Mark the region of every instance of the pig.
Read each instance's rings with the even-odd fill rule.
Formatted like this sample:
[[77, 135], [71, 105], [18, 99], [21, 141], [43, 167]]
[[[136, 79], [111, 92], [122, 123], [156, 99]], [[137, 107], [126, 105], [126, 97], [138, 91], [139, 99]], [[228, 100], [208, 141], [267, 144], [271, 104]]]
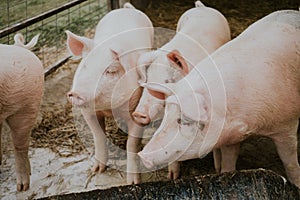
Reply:
[[[225, 17], [218, 11], [212, 8], [206, 6], [199, 1], [195, 1], [195, 8], [192, 8], [186, 11], [180, 18], [177, 25], [176, 35], [166, 44], [157, 50], [143, 54], [138, 61], [139, 67], [140, 78], [139, 82], [142, 84], [146, 82], [167, 83], [177, 82], [179, 80], [184, 76], [199, 62], [218, 48], [227, 42], [231, 39], [229, 26]], [[151, 121], [160, 119], [163, 117], [164, 105], [164, 101], [156, 98], [149, 94], [148, 90], [144, 90], [139, 103], [133, 114], [133, 116], [136, 122], [142, 125], [148, 125]], [[168, 178], [178, 178], [180, 169], [178, 161], [169, 165], [169, 171]], [[146, 68], [146, 64], [151, 66]]]
[[[35, 124], [41, 101], [43, 92], [44, 78], [43, 67], [41, 62], [37, 56], [29, 50], [31, 48], [37, 43], [38, 35], [33, 38], [29, 43], [25, 45], [23, 35], [18, 33], [14, 36], [15, 44], [13, 45], [8, 45], [0, 44], [0, 55], [1, 59], [0, 70], [0, 139], [1, 137], [1, 130], [2, 124], [6, 121], [10, 128], [12, 141], [14, 148], [15, 168], [17, 183], [17, 191], [23, 191], [28, 190], [30, 185], [30, 176], [31, 172], [30, 163], [28, 156], [30, 137], [31, 130]], [[2, 154], [0, 153], [0, 164], [2, 161]], [[0, 140], [0, 152], [1, 152], [1, 138]]]
[[142, 90], [138, 83], [138, 75], [136, 71], [137, 61], [141, 54], [148, 51], [152, 48], [153, 38], [153, 25], [149, 18], [143, 13], [133, 7], [130, 3], [126, 3], [123, 8], [117, 9], [110, 12], [103, 17], [97, 25], [94, 39], [78, 36], [67, 30], [67, 45], [70, 52], [74, 57], [78, 57], [82, 59], [75, 73], [71, 90], [68, 92], [67, 97], [72, 104], [80, 108], [83, 116], [93, 134], [95, 150], [95, 162], [92, 171], [101, 173], [105, 171], [108, 158], [108, 151], [106, 143], [104, 118], [110, 116], [120, 118], [125, 121], [128, 127], [127, 154], [127, 184], [135, 184], [140, 182], [139, 165], [137, 153], [140, 149], [138, 137], [141, 137], [142, 128], [133, 121], [131, 114], [134, 110], [139, 100]]
[[300, 114], [300, 12], [292, 10], [281, 10], [269, 14], [251, 25], [237, 37], [224, 45], [199, 63], [187, 76], [176, 83], [164, 84], [147, 83], [145, 86], [151, 94], [158, 98], [166, 100], [165, 114], [161, 125], [144, 149], [138, 153], [145, 165], [150, 168], [158, 164], [167, 163], [177, 160], [179, 161], [202, 157], [214, 149], [224, 146], [228, 147], [228, 152], [234, 152], [230, 155], [226, 155], [230, 158], [221, 162], [227, 162], [228, 167], [235, 168], [235, 162], [238, 155], [237, 147], [240, 142], [252, 135], [257, 135], [269, 137], [274, 141], [279, 155], [285, 168], [286, 174], [289, 181], [300, 187], [300, 169], [297, 154], [297, 127]]

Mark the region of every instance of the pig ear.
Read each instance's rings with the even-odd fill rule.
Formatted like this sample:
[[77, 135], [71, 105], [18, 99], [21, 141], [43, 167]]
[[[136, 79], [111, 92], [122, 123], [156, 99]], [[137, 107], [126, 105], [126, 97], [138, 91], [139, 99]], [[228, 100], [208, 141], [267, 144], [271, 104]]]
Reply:
[[173, 91], [173, 87], [174, 87], [172, 83], [167, 84], [151, 83], [146, 83], [141, 85], [146, 88], [147, 88], [148, 92], [153, 96], [161, 100], [165, 100], [168, 96], [172, 95], [174, 90]]
[[120, 58], [118, 52], [112, 49], [110, 49], [110, 50], [112, 54], [113, 59], [120, 62]]
[[88, 52], [90, 52], [94, 45], [92, 40], [85, 37], [78, 36], [75, 34], [67, 30], [66, 32], [67, 36], [67, 46], [70, 53], [71, 54], [76, 57], [81, 57], [85, 56]]
[[167, 58], [178, 67], [181, 71], [183, 75], [189, 74], [188, 73], [189, 71], [188, 66], [184, 58], [183, 58], [178, 50], [175, 50], [171, 51], [171, 52], [167, 54]]
[[192, 92], [194, 93], [188, 94], [186, 92], [184, 96], [178, 96], [181, 109], [184, 115], [191, 119], [195, 121], [199, 121], [204, 122], [208, 120], [208, 113], [207, 113], [205, 100], [202, 94], [196, 92]]
[[147, 66], [149, 66], [153, 61], [156, 57], [156, 51], [152, 51], [145, 53], [140, 56], [138, 60], [137, 67], [137, 72], [139, 76], [139, 83], [141, 84], [146, 82], [147, 81], [147, 77], [146, 72]]
[[134, 67], [136, 66], [137, 58], [135, 60], [133, 57], [133, 53], [127, 53], [129, 54], [124, 53], [123, 55], [121, 54], [125, 51], [121, 49], [110, 49], [111, 53], [113, 59], [119, 62], [124, 69], [124, 70], [128, 72], [129, 71]]

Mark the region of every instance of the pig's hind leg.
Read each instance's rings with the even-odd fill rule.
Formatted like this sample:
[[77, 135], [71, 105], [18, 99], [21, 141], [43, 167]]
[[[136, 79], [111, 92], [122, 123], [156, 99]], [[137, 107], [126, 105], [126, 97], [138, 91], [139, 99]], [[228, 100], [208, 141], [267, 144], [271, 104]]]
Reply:
[[34, 125], [36, 118], [36, 113], [29, 113], [19, 112], [7, 118], [7, 122], [11, 130], [11, 136], [14, 148], [15, 162], [15, 167], [17, 179], [17, 191], [25, 191], [29, 189], [30, 183], [30, 177], [31, 173], [30, 162], [28, 156], [28, 151], [29, 147], [30, 137], [31, 130]]
[[297, 149], [297, 136], [298, 118], [297, 120], [293, 122], [288, 124], [281, 133], [277, 134], [271, 136], [276, 146], [278, 154], [282, 161], [289, 181], [293, 183], [300, 188], [300, 167], [298, 162]]
[[214, 165], [216, 173], [220, 173], [221, 171], [221, 149], [219, 148], [217, 148], [213, 150], [213, 153]]
[[236, 169], [236, 163], [238, 158], [240, 147], [240, 143], [236, 143], [238, 144], [227, 145], [221, 146], [220, 151], [221, 149], [221, 173], [235, 171]]

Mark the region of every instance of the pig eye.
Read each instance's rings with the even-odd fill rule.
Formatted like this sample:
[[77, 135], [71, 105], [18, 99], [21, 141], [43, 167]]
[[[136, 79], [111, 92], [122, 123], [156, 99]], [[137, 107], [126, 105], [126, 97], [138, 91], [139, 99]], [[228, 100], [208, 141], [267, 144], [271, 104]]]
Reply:
[[199, 122], [197, 124], [197, 128], [202, 131], [203, 131], [204, 127], [204, 124], [203, 124]]
[[118, 70], [108, 70], [107, 69], [106, 74], [111, 74], [112, 75], [118, 72], [116, 71]]
[[105, 74], [108, 75], [112, 76], [117, 74], [119, 70], [119, 66], [115, 65], [113, 65], [109, 66], [105, 71]]
[[191, 122], [186, 120], [183, 118], [178, 118], [177, 121], [178, 124], [181, 125], [190, 125], [191, 123]]
[[183, 115], [182, 114], [182, 118], [178, 118], [177, 121], [178, 124], [181, 125], [187, 125], [188, 126], [192, 124], [193, 122], [194, 124], [194, 121]]
[[167, 79], [163, 82], [168, 83], [174, 83], [176, 81], [172, 78], [168, 79]]

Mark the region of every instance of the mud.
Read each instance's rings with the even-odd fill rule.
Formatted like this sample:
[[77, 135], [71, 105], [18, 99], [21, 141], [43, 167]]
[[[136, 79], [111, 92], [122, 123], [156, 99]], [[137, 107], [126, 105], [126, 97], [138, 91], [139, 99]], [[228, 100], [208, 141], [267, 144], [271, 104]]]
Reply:
[[[65, 96], [71, 85], [78, 61], [69, 61], [46, 79], [43, 102], [37, 124], [33, 131], [29, 155], [32, 169], [30, 190], [25, 192], [16, 192], [16, 184], [14, 168], [13, 150], [8, 129], [5, 125], [2, 135], [2, 144], [3, 158], [0, 170], [0, 199], [31, 199], [60, 194], [79, 192], [95, 189], [102, 189], [125, 184], [126, 176], [124, 172], [126, 161], [125, 149], [126, 145], [126, 129], [120, 129], [112, 119], [106, 119], [107, 128], [106, 132], [111, 144], [109, 166], [108, 170], [103, 174], [94, 174], [90, 171], [93, 161], [93, 143], [92, 136], [78, 110], [73, 111]], [[299, 3], [295, 1], [272, 1], [244, 0], [234, 1], [215, 0], [202, 2], [221, 11], [229, 21], [232, 37], [236, 36], [249, 25], [258, 19], [276, 10], [289, 8], [298, 9]], [[284, 170], [273, 143], [267, 138], [261, 137], [257, 138], [251, 138], [242, 143], [242, 147], [237, 164], [237, 169], [252, 169], [263, 168], [271, 170], [280, 175], [285, 176]], [[153, 0], [145, 11], [156, 27], [162, 27], [175, 30], [177, 20], [184, 11], [192, 7], [194, 1], [168, 0], [161, 1]], [[212, 154], [208, 154], [205, 158], [186, 161], [182, 163], [182, 178], [188, 178], [200, 175], [214, 174]], [[157, 181], [167, 181], [167, 168], [154, 172], [145, 173], [142, 177], [142, 182]], [[172, 35], [169, 31], [165, 32], [160, 30], [155, 43], [156, 47], [163, 45]], [[152, 134], [158, 124], [152, 124], [146, 130], [147, 134]], [[93, 36], [93, 30], [88, 34]], [[300, 136], [298, 130], [298, 142]], [[300, 147], [297, 154], [300, 155]]]

